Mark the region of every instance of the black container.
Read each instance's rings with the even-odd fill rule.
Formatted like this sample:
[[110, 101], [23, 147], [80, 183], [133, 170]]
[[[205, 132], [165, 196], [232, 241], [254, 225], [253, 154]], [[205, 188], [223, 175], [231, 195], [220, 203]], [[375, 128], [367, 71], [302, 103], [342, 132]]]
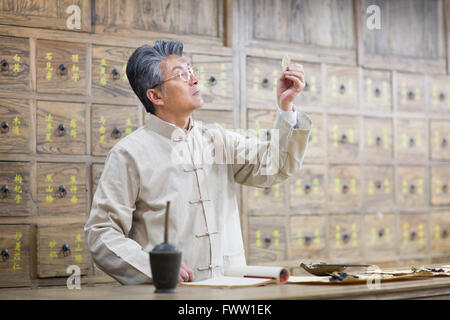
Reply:
[[155, 293], [175, 293], [177, 292], [176, 288], [178, 283], [182, 254], [177, 248], [167, 243], [162, 243], [154, 248], [150, 253], [150, 262], [153, 284], [156, 288]]

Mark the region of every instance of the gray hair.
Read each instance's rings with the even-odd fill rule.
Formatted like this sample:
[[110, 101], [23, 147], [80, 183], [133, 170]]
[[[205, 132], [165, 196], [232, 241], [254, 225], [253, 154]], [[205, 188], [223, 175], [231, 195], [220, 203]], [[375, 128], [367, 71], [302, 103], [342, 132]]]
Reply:
[[144, 45], [136, 49], [129, 59], [127, 64], [126, 73], [130, 84], [133, 90], [144, 106], [147, 112], [154, 114], [155, 110], [153, 103], [148, 98], [146, 93], [148, 89], [160, 86], [163, 80], [164, 73], [161, 67], [161, 62], [169, 55], [174, 55], [182, 56], [183, 48], [183, 44], [179, 41], [175, 40], [169, 41], [157, 40], [153, 47], [148, 45]]

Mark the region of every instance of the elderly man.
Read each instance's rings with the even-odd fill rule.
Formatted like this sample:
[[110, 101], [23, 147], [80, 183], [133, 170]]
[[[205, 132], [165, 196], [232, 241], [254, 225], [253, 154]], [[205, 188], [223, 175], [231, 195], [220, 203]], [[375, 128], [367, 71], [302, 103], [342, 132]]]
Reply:
[[[109, 153], [93, 201], [90, 216], [85, 226], [88, 247], [96, 264], [104, 271], [123, 284], [138, 284], [152, 281], [148, 252], [163, 241], [164, 217], [166, 203], [170, 200], [169, 242], [182, 251], [182, 262], [178, 281], [197, 281], [221, 275], [228, 265], [246, 265], [236, 194], [236, 183], [257, 187], [267, 187], [280, 182], [291, 176], [300, 169], [311, 128], [311, 122], [307, 116], [295, 108], [292, 101], [303, 89], [305, 84], [303, 67], [298, 64], [292, 64], [285, 68], [278, 80], [277, 88], [278, 108], [273, 127], [276, 132], [269, 141], [260, 140], [226, 130], [216, 124], [203, 125], [192, 118], [192, 113], [203, 105], [198, 79], [191, 66], [182, 56], [183, 46], [180, 41], [156, 41], [153, 47], [146, 45], [139, 48], [130, 57], [127, 67], [127, 76], [131, 86], [149, 114], [149, 118], [146, 124], [117, 143]], [[226, 161], [197, 161], [205, 157], [197, 157], [213, 139], [214, 153], [226, 155]], [[179, 150], [184, 151], [184, 157], [178, 157]], [[258, 152], [247, 152], [252, 149]]]

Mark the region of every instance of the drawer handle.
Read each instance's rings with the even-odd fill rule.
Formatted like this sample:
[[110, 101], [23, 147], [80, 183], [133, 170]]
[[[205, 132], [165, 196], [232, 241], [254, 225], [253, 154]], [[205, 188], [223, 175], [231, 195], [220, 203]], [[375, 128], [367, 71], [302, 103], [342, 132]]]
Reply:
[[265, 133], [266, 137], [266, 141], [270, 141], [271, 139], [271, 134], [270, 130], [266, 130]]
[[345, 93], [346, 89], [344, 84], [341, 84], [339, 90], [340, 93], [343, 94]]
[[413, 100], [415, 96], [414, 92], [413, 91], [409, 91], [407, 95], [408, 95], [408, 99], [411, 100]]
[[118, 128], [114, 128], [112, 131], [111, 135], [114, 139], [118, 139], [120, 138], [122, 134], [120, 130]]
[[2, 123], [1, 121], [1, 131], [2, 133], [6, 133], [9, 132], [9, 125], [7, 121], [3, 121]]
[[306, 245], [310, 245], [312, 240], [312, 237], [308, 235], [306, 235], [304, 239]]
[[268, 88], [269, 86], [269, 82], [268, 78], [264, 78], [262, 82], [262, 87], [264, 88]]
[[377, 136], [376, 139], [376, 143], [378, 147], [379, 145], [380, 147], [382, 140], [380, 136]]
[[439, 99], [442, 103], [444, 101], [446, 97], [445, 98], [445, 94], [441, 92], [439, 95]]
[[3, 199], [8, 197], [8, 196], [10, 192], [8, 185], [3, 185], [1, 188], [1, 195]]
[[344, 132], [344, 134], [342, 134], [340, 142], [343, 143], [347, 143], [348, 139], [347, 140], [347, 136]]
[[69, 244], [63, 244], [62, 246], [62, 250], [64, 257], [66, 257], [70, 255], [71, 253], [70, 247]]
[[446, 193], [448, 189], [448, 185], [447, 184], [443, 184], [442, 186], [442, 190], [445, 194]]
[[4, 248], [3, 248], [1, 252], [1, 254], [3, 262], [5, 262], [9, 260], [9, 253], [8, 249]]
[[58, 189], [57, 193], [60, 198], [65, 198], [67, 194], [67, 191], [65, 186], [64, 185], [60, 185]]
[[58, 68], [59, 70], [59, 74], [62, 76], [67, 75], [68, 71], [66, 66], [64, 64], [60, 64]]
[[384, 236], [384, 229], [381, 229], [378, 231], [378, 235], [380, 238]]
[[448, 237], [448, 233], [446, 229], [442, 230], [442, 238], [444, 238], [444, 239]]
[[264, 195], [269, 195], [271, 192], [271, 188], [269, 187], [265, 187], [263, 190]]
[[112, 75], [113, 80], [119, 80], [120, 78], [120, 74], [116, 68], [113, 68], [111, 73]]
[[410, 147], [414, 147], [415, 145], [415, 139], [411, 137], [409, 141], [409, 145]]
[[444, 139], [443, 137], [442, 142], [442, 147], [446, 148], [444, 147], [446, 147], [448, 143], [445, 137]]
[[60, 137], [65, 135], [66, 133], [66, 128], [64, 124], [59, 124], [57, 128], [57, 135], [60, 136]]
[[307, 194], [311, 192], [311, 185], [310, 184], [306, 184], [304, 188], [305, 189], [305, 193], [307, 193]]
[[305, 81], [305, 84], [304, 91], [309, 91], [310, 89], [310, 87], [307, 81]]
[[6, 61], [8, 60], [2, 59], [0, 63], [1, 65], [1, 71], [4, 72], [8, 71], [9, 69], [9, 63]]
[[266, 236], [264, 239], [264, 242], [267, 246], [271, 244], [271, 237], [270, 236]]
[[415, 193], [415, 185], [414, 184], [410, 184], [409, 190], [411, 194]]
[[415, 239], [417, 234], [416, 235], [416, 231], [411, 231], [410, 237], [412, 241]]
[[343, 184], [342, 187], [342, 191], [343, 193], [347, 193], [349, 189], [348, 185], [347, 184]]
[[217, 81], [215, 77], [213, 76], [211, 76], [208, 81], [209, 85], [212, 86], [216, 85], [217, 83]]
[[350, 240], [350, 237], [348, 233], [344, 233], [342, 237], [342, 238], [345, 244], [346, 243]]
[[380, 181], [377, 181], [376, 183], [376, 187], [377, 189], [381, 189], [382, 185]]
[[379, 88], [375, 88], [374, 92], [376, 97], [379, 97], [381, 94], [381, 90]]

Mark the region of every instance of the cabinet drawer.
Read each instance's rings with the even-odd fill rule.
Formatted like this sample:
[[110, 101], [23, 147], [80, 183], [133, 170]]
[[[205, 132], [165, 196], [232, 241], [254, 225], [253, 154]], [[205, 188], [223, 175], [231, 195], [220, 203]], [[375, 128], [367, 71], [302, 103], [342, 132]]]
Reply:
[[326, 225], [326, 217], [320, 216], [304, 216], [300, 217], [289, 217], [289, 247], [288, 258], [289, 260], [310, 261], [317, 261], [326, 258], [326, 234], [327, 230]]
[[398, 72], [397, 77], [397, 91], [398, 111], [403, 112], [424, 112], [425, 110], [424, 90], [425, 86], [424, 80], [424, 76], [421, 74]]
[[336, 206], [351, 207], [359, 207], [361, 203], [360, 168], [359, 166], [343, 165], [330, 165], [328, 173], [328, 193], [330, 201], [330, 207], [332, 208]]
[[406, 161], [411, 159], [418, 160], [426, 160], [428, 156], [428, 146], [426, 138], [426, 123], [424, 120], [416, 119], [398, 119], [398, 132], [396, 140], [397, 154], [398, 160]]
[[428, 90], [430, 105], [430, 111], [434, 113], [449, 113], [450, 109], [450, 78], [446, 75], [435, 75], [429, 77], [428, 86], [429, 84]]
[[323, 114], [308, 113], [308, 117], [311, 119], [312, 123], [311, 133], [310, 133], [308, 142], [307, 151], [305, 155], [304, 161], [308, 162], [309, 161], [318, 161], [323, 162], [326, 156], [325, 141], [325, 133], [323, 123]]
[[289, 203], [291, 208], [301, 208], [303, 209], [323, 206], [325, 203], [325, 189], [326, 167], [321, 165], [315, 165], [305, 164], [295, 176], [288, 179], [289, 197]]
[[31, 215], [31, 205], [30, 176], [31, 166], [29, 163], [21, 162], [0, 162], [0, 216], [26, 216]]
[[450, 190], [449, 192], [450, 187], [449, 183], [450, 183], [450, 166], [443, 166], [441, 167], [431, 167], [431, 204], [436, 206], [443, 205], [450, 205]]
[[397, 199], [398, 205], [403, 206], [407, 206], [411, 207], [416, 206], [422, 206], [426, 205], [427, 201], [427, 192], [426, 168], [419, 166], [399, 166], [397, 169], [398, 182], [397, 191]]
[[386, 71], [363, 69], [363, 83], [362, 98], [363, 108], [366, 110], [381, 112], [385, 112], [390, 113], [392, 110], [392, 101], [391, 72]]
[[77, 265], [80, 269], [80, 274], [83, 275], [90, 273], [91, 263], [91, 257], [85, 242], [84, 224], [78, 223], [68, 223], [64, 224], [40, 226], [38, 233], [38, 275], [40, 278], [57, 277], [67, 277], [68, 273], [66, 271], [68, 266]]
[[431, 225], [431, 253], [432, 257], [450, 256], [450, 212], [446, 211], [441, 212], [437, 212], [431, 213], [430, 221]]
[[246, 70], [247, 74], [247, 107], [255, 109], [265, 109], [274, 110], [277, 104], [277, 82], [282, 73], [281, 60], [256, 58], [250, 57], [247, 60], [247, 66]]
[[364, 118], [364, 159], [373, 162], [381, 162], [388, 161], [392, 160], [393, 156], [393, 134], [392, 121], [391, 119], [371, 118]]
[[344, 214], [340, 215], [334, 215], [329, 217], [329, 223], [327, 236], [328, 242], [330, 263], [341, 263], [355, 262], [360, 260], [361, 232], [361, 227], [360, 216], [357, 214]]
[[34, 276], [35, 268], [33, 261], [33, 254], [36, 244], [36, 236], [35, 227], [28, 225], [0, 225], [0, 252], [1, 256], [0, 263], [0, 287], [7, 286], [16, 286], [31, 285], [30, 278]]
[[53, 101], [37, 101], [37, 140], [36, 150], [38, 153], [55, 154], [86, 154], [86, 126], [85, 122], [86, 114], [86, 106], [82, 103], [57, 102]]
[[28, 91], [30, 88], [30, 54], [29, 39], [0, 36], [0, 43], [2, 44], [0, 48], [0, 91], [10, 91], [17, 92]]
[[427, 213], [400, 213], [399, 235], [399, 251], [401, 259], [418, 259], [425, 258], [427, 246]]
[[29, 140], [30, 134], [30, 102], [27, 100], [0, 98], [0, 153], [26, 153], [30, 152], [30, 144]]
[[201, 109], [194, 112], [193, 116], [194, 120], [201, 121], [204, 125], [212, 123], [217, 123], [221, 125], [225, 129], [231, 129], [235, 128], [234, 123], [234, 118], [233, 111], [206, 110]]
[[42, 40], [38, 40], [36, 45], [37, 47], [36, 61], [37, 75], [37, 91], [41, 93], [52, 93], [75, 94], [82, 95], [86, 94], [86, 45], [81, 43], [75, 43], [56, 41]]
[[374, 208], [385, 207], [392, 207], [394, 204], [394, 195], [395, 191], [394, 178], [394, 172], [392, 166], [365, 166], [365, 190], [364, 192], [365, 206]]
[[287, 200], [287, 190], [286, 183], [279, 183], [269, 187], [262, 188], [250, 187], [245, 187], [247, 191], [247, 201], [249, 213], [251, 215], [261, 215], [274, 214], [282, 215], [286, 214], [287, 208], [288, 207]]
[[106, 155], [113, 146], [122, 138], [137, 129], [140, 125], [139, 110], [137, 106], [129, 106], [125, 107], [108, 105], [92, 105], [92, 154], [100, 156], [102, 155]]
[[365, 229], [364, 233], [365, 255], [366, 260], [371, 263], [376, 262], [395, 261], [396, 257], [396, 245], [397, 241], [396, 234], [396, 227], [395, 214], [390, 212], [386, 213], [379, 212], [377, 213], [367, 213], [364, 217], [364, 223]]
[[450, 140], [450, 131], [448, 128], [448, 121], [430, 120], [430, 141], [431, 159], [436, 160], [450, 160], [450, 148], [449, 144]]
[[130, 57], [135, 49], [120, 47], [99, 46], [94, 45], [92, 49], [93, 50], [92, 65], [92, 92], [95, 97], [113, 98], [124, 97], [134, 97], [134, 93], [129, 83], [126, 73], [126, 68], [129, 57]]
[[249, 252], [248, 256], [249, 264], [253, 264], [277, 261], [281, 261], [286, 259], [286, 232], [285, 219], [278, 217], [249, 217], [248, 236], [249, 246]]
[[357, 109], [358, 103], [357, 99], [358, 85], [358, 77], [357, 68], [349, 66], [330, 65], [326, 67], [327, 73], [326, 79], [327, 83], [325, 95], [326, 105], [329, 108], [350, 109]]
[[334, 162], [335, 161], [343, 162], [350, 161], [357, 161], [359, 157], [359, 123], [357, 117], [336, 115], [329, 115], [328, 120], [328, 154], [330, 161]]
[[204, 106], [212, 108], [216, 107], [225, 108], [232, 108], [233, 102], [233, 74], [232, 57], [224, 56], [199, 55], [195, 54], [192, 57], [192, 63], [196, 70], [199, 81], [199, 86], [204, 103]]
[[87, 195], [86, 180], [86, 169], [85, 164], [65, 163], [38, 163], [37, 170], [38, 212], [40, 216], [58, 216], [65, 215], [84, 217], [86, 214]]
[[[295, 62], [303, 65], [305, 76], [305, 87], [301, 93], [297, 95], [294, 100], [294, 104], [299, 107], [306, 106], [314, 106], [318, 107], [321, 106], [322, 84], [321, 68], [320, 64], [309, 63], [301, 62]], [[283, 69], [281, 69], [279, 76], [280, 77], [282, 73]]]

